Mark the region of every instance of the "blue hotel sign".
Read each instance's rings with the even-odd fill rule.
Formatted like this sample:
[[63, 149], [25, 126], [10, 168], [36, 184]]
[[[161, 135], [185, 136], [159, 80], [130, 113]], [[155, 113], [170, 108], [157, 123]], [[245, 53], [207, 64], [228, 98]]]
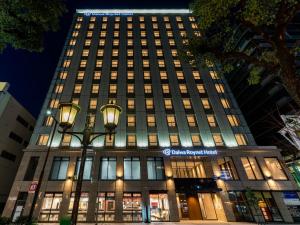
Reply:
[[196, 150], [188, 149], [173, 149], [167, 148], [162, 151], [163, 154], [167, 156], [208, 156], [217, 155], [217, 150], [215, 149], [194, 149]]

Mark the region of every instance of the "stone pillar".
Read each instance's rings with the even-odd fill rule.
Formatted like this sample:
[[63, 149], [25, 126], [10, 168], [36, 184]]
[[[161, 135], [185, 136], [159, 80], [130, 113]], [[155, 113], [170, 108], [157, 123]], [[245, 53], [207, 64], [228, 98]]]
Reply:
[[[123, 220], [123, 192], [124, 180], [122, 179], [118, 179], [117, 178], [115, 188], [116, 186], [115, 193], [116, 213], [115, 218], [116, 222], [122, 222]], [[123, 158], [121, 157], [117, 157], [117, 176], [121, 176], [124, 177], [123, 170]]]
[[227, 221], [231, 222], [235, 222], [236, 220], [232, 207], [232, 204], [230, 203], [229, 196], [227, 191], [221, 191], [219, 194], [220, 197], [222, 202], [224, 211], [226, 216]]
[[176, 197], [175, 184], [173, 179], [167, 179], [166, 181], [166, 185], [168, 192], [168, 197], [170, 212], [170, 221], [172, 222], [176, 222], [180, 220], [178, 210], [177, 202]]

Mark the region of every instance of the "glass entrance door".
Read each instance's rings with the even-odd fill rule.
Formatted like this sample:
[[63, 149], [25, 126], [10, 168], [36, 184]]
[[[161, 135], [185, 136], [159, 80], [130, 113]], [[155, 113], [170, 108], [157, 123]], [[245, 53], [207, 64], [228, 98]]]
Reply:
[[201, 211], [203, 219], [206, 220], [218, 220], [215, 207], [213, 199], [211, 193], [198, 193], [198, 197]]

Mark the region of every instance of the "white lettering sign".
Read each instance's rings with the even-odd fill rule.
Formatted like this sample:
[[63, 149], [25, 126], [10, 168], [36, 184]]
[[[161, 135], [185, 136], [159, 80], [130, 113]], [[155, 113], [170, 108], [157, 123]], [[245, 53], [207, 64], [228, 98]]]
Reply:
[[206, 149], [194, 150], [187, 149], [181, 150], [169, 149], [165, 149], [162, 151], [164, 155], [169, 156], [202, 156], [217, 155], [217, 150], [213, 149], [213, 150]]

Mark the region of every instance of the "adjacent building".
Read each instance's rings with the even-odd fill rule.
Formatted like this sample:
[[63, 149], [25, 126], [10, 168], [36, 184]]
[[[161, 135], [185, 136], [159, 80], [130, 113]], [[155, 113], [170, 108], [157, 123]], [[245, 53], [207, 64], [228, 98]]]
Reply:
[[13, 184], [15, 176], [17, 172], [23, 153], [23, 149], [27, 147], [31, 135], [35, 124], [35, 119], [12, 95], [8, 92], [9, 84], [5, 82], [0, 82], [0, 214], [3, 210], [9, 195], [10, 190]]
[[[27, 215], [32, 207], [33, 192], [28, 192], [33, 183], [37, 181], [43, 165], [47, 149], [51, 148], [50, 158], [46, 163], [46, 169], [34, 215], [41, 222], [58, 222], [60, 217], [71, 214], [77, 175], [79, 169], [81, 152], [80, 145], [76, 139], [53, 130], [55, 121], [46, 112], [50, 110], [57, 117], [59, 102], [72, 102], [81, 106], [81, 110], [72, 131], [83, 130], [87, 115], [91, 116], [95, 131], [103, 131], [103, 122], [99, 112], [101, 106], [111, 101], [121, 106], [123, 110], [117, 132], [112, 138], [106, 137], [96, 139], [88, 154], [85, 168], [78, 220], [84, 222], [124, 222], [202, 220], [237, 221], [253, 221], [259, 217], [268, 222], [293, 222], [300, 219], [300, 205], [298, 189], [290, 173], [282, 162], [280, 150], [272, 146], [257, 146], [240, 110], [225, 80], [221, 78], [213, 64], [207, 69], [188, 64], [179, 57], [180, 48], [192, 35], [200, 35], [195, 19], [187, 9], [168, 10], [158, 9], [103, 10], [99, 9], [89, 10], [77, 10], [48, 93], [29, 145], [27, 147], [7, 203], [3, 215], [15, 218], [20, 215]], [[257, 204], [249, 206], [249, 192], [255, 196]], [[49, 143], [53, 134], [55, 139]]]

